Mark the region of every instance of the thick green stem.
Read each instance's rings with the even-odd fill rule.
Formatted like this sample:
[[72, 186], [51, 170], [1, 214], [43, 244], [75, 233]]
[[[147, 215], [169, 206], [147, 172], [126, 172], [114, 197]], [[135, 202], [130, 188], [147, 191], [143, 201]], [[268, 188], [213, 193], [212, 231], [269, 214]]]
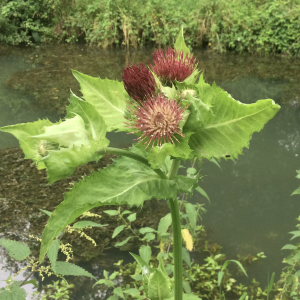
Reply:
[[[172, 219], [173, 239], [173, 248], [174, 268], [175, 290], [175, 300], [182, 300], [183, 284], [182, 286], [183, 278], [182, 253], [182, 245], [181, 226], [181, 222], [180, 215], [177, 198], [173, 199], [169, 199], [169, 205], [171, 212]], [[180, 164], [180, 160], [174, 160], [168, 175], [169, 179], [173, 179], [176, 175], [178, 171]]]
[[[108, 147], [106, 148], [100, 149], [95, 152], [98, 154], [102, 154], [106, 153], [118, 155], [122, 155], [136, 160], [142, 163], [151, 168], [151, 165], [149, 164], [147, 159], [145, 158], [144, 157], [132, 152], [130, 152], [127, 150], [120, 149], [116, 148]], [[159, 169], [152, 169], [163, 179], [167, 179], [167, 176]]]

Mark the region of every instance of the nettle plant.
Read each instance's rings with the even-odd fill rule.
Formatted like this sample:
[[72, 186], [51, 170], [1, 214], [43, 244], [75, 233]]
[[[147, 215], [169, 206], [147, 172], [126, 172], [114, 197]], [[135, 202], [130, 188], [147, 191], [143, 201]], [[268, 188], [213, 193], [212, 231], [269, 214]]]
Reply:
[[[169, 277], [164, 266], [163, 255], [159, 255], [158, 268], [151, 267], [141, 256], [133, 255], [142, 271], [144, 298], [155, 299], [193, 299], [198, 297], [191, 294], [183, 294], [182, 239], [182, 228], [178, 200], [179, 193], [192, 194], [198, 187], [202, 159], [237, 159], [244, 147], [248, 147], [252, 134], [261, 130], [266, 122], [273, 118], [280, 108], [272, 99], [260, 100], [252, 104], [244, 104], [233, 99], [230, 95], [215, 84], [209, 85], [204, 80], [197, 61], [185, 44], [182, 29], [173, 48], [155, 50], [152, 56], [154, 64], [144, 65], [129, 65], [123, 71], [123, 82], [108, 79], [94, 78], [73, 70], [74, 76], [80, 83], [83, 100], [72, 93], [65, 120], [53, 123], [46, 119], [30, 123], [1, 127], [2, 131], [11, 133], [18, 139], [27, 159], [33, 160], [39, 169], [46, 169], [50, 184], [72, 174], [78, 166], [88, 162], [98, 160], [106, 153], [119, 155], [113, 164], [81, 180], [65, 195], [65, 199], [52, 213], [43, 232], [39, 259], [41, 264], [47, 254], [53, 257], [53, 248], [57, 253], [59, 245], [59, 234], [70, 224], [83, 214], [93, 208], [105, 205], [117, 205], [142, 206], [144, 202], [152, 198], [167, 199], [171, 213], [173, 237], [173, 248], [172, 255], [174, 266], [173, 278]], [[111, 131], [126, 132], [137, 136], [136, 143], [129, 149], [110, 148], [106, 133]], [[193, 162], [187, 176], [178, 175], [178, 170], [182, 161]], [[60, 274], [68, 263], [59, 264]], [[52, 270], [56, 270], [55, 258], [51, 260]]]

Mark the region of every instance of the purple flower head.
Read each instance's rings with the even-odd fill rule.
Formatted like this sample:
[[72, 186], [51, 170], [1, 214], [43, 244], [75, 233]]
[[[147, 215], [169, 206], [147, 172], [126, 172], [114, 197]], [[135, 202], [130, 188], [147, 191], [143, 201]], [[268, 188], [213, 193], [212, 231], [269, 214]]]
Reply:
[[142, 62], [140, 65], [131, 65], [126, 67], [123, 71], [122, 77], [123, 79], [125, 89], [131, 98], [137, 101], [142, 102], [149, 98], [153, 96], [156, 90], [156, 85], [155, 80], [152, 74]]
[[150, 65], [151, 70], [158, 76], [163, 83], [169, 85], [176, 80], [182, 82], [196, 70], [197, 66], [197, 60], [193, 55], [189, 54], [183, 55], [185, 54], [181, 51], [174, 50], [170, 47], [165, 50], [165, 55], [162, 49], [156, 50], [152, 55], [154, 66]]
[[164, 143], [174, 143], [174, 141], [179, 142], [175, 135], [177, 134], [183, 137], [179, 123], [183, 118], [184, 112], [186, 108], [181, 108], [181, 103], [167, 98], [163, 95], [159, 95], [147, 99], [139, 105], [133, 106], [128, 106], [128, 110], [131, 114], [131, 119], [126, 123], [127, 127], [135, 129], [132, 133], [141, 134], [137, 140], [142, 141], [146, 144], [146, 148], [152, 143], [152, 149], [155, 145], [160, 146]]

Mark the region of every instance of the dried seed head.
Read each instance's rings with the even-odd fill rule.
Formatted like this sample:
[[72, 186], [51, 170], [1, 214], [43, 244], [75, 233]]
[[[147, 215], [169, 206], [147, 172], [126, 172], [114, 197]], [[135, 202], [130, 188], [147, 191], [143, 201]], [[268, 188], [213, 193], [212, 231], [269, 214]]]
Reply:
[[[169, 99], [162, 95], [157, 95], [159, 96], [149, 98], [138, 107], [130, 108], [132, 118], [126, 123], [129, 128], [133, 128], [136, 130], [132, 133], [139, 133], [142, 135], [136, 140], [143, 141], [147, 148], [151, 143], [152, 145], [151, 150], [155, 145], [160, 146], [164, 143], [174, 143], [174, 140], [179, 142], [175, 135], [177, 134], [184, 137], [179, 126], [179, 122], [183, 119], [183, 115], [185, 108], [181, 107], [181, 103], [178, 103], [174, 100]], [[132, 113], [133, 109], [135, 113]]]
[[156, 90], [156, 85], [155, 80], [152, 74], [142, 62], [140, 65], [131, 65], [126, 67], [123, 71], [122, 77], [123, 79], [125, 89], [131, 98], [139, 102], [146, 101], [144, 100], [153, 96]]
[[160, 79], [163, 83], [169, 85], [176, 80], [182, 82], [196, 70], [197, 66], [197, 61], [195, 57], [191, 54], [184, 55], [183, 51], [173, 50], [170, 46], [163, 54], [163, 49], [159, 49], [152, 54], [153, 61], [155, 66], [149, 65], [151, 69]]

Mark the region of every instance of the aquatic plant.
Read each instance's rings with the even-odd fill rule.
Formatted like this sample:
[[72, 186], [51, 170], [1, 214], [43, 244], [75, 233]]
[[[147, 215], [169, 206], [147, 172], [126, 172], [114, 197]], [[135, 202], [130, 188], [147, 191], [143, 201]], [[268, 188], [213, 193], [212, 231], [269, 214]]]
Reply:
[[[152, 198], [167, 199], [171, 212], [158, 230], [160, 237], [164, 235], [162, 228], [167, 228], [172, 224], [172, 235], [173, 248], [172, 255], [165, 252], [162, 244], [156, 268], [149, 265], [149, 247], [141, 248], [140, 256], [132, 254], [142, 271], [143, 296], [152, 299], [167, 299], [174, 296], [175, 300], [188, 299], [197, 299], [197, 297], [187, 292], [183, 295], [183, 277], [182, 260], [188, 260], [190, 254], [182, 249], [182, 228], [180, 216], [178, 194], [191, 194], [195, 190], [205, 195], [198, 183], [201, 178], [201, 159], [236, 159], [249, 144], [252, 134], [261, 130], [265, 124], [276, 114], [279, 108], [272, 99], [261, 100], [247, 105], [235, 100], [226, 92], [214, 84], [210, 85], [205, 82], [202, 73], [200, 76], [189, 49], [185, 44], [182, 29], [174, 45], [168, 64], [168, 70], [176, 70], [172, 76], [164, 76], [170, 73], [152, 68], [157, 90], [155, 95], [142, 94], [144, 98], [137, 97], [138, 93], [127, 85], [132, 81], [126, 79], [127, 89], [134, 92], [128, 94], [122, 82], [92, 77], [73, 70], [74, 77], [79, 81], [84, 100], [71, 93], [70, 102], [65, 120], [53, 123], [46, 119], [30, 123], [1, 127], [2, 131], [11, 133], [18, 138], [26, 158], [34, 161], [39, 169], [46, 169], [50, 184], [72, 174], [78, 166], [93, 160], [98, 160], [106, 153], [119, 155], [112, 165], [80, 180], [65, 196], [64, 200], [51, 214], [43, 233], [39, 260], [40, 264], [48, 254], [53, 272], [63, 275], [73, 274], [94, 277], [93, 275], [70, 263], [57, 261], [57, 253], [60, 246], [59, 235], [80, 216], [95, 207], [106, 205], [117, 205], [142, 206], [144, 202]], [[106, 133], [114, 130], [137, 134], [138, 143], [126, 150], [108, 147], [109, 141], [106, 137]], [[196, 227], [197, 215], [197, 206], [190, 203], [184, 203], [190, 225], [191, 236]], [[192, 161], [192, 166], [187, 171], [187, 176], [177, 174], [182, 161]], [[163, 262], [165, 257], [173, 259], [174, 271], [167, 272]], [[149, 83], [153, 87], [153, 81], [138, 80], [134, 78], [135, 83], [143, 85], [143, 91], [148, 91]], [[145, 239], [154, 240], [153, 228], [144, 230]], [[127, 218], [132, 222], [137, 216], [131, 213]], [[190, 238], [184, 230], [184, 235], [191, 248]], [[119, 227], [113, 235], [120, 233], [126, 227]], [[128, 236], [119, 246], [124, 245], [132, 238]], [[185, 68], [185, 58], [188, 58], [189, 72]], [[150, 75], [140, 66], [139, 72]]]

